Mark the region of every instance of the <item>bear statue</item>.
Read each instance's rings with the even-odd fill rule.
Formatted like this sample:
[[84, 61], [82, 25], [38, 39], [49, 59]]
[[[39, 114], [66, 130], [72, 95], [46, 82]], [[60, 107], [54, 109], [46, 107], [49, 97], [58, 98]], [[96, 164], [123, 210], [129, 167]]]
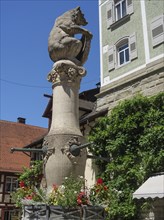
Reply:
[[[48, 41], [48, 49], [50, 58], [55, 62], [61, 60], [69, 60], [76, 64], [77, 65], [82, 65], [86, 62], [89, 53], [92, 36], [92, 34], [87, 30], [80, 26], [84, 26], [87, 25], [87, 21], [84, 17], [84, 15], [81, 11], [80, 7], [76, 7], [75, 9], [70, 10], [66, 12], [62, 15], [57, 18], [53, 27], [50, 33]], [[76, 34], [80, 34], [81, 38], [81, 39], [76, 38]]]

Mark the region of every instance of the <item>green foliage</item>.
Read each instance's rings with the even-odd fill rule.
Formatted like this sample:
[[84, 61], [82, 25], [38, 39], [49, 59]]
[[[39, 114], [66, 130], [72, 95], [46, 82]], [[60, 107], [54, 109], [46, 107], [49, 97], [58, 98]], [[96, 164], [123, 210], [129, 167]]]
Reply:
[[21, 207], [22, 205], [22, 200], [32, 200], [36, 202], [44, 200], [43, 199], [42, 195], [43, 193], [41, 189], [38, 189], [36, 188], [40, 186], [41, 180], [43, 175], [42, 174], [43, 168], [42, 170], [43, 164], [43, 162], [41, 161], [34, 161], [32, 166], [29, 168], [24, 167], [23, 169], [23, 173], [19, 176], [19, 188], [17, 188], [17, 190], [11, 194], [13, 202], [15, 202], [17, 207]]
[[[52, 190], [48, 196], [48, 203], [54, 205], [58, 205], [64, 207], [64, 208], [75, 207], [78, 205], [85, 204], [87, 204], [88, 200], [88, 199], [84, 191], [85, 179], [81, 176], [79, 176], [76, 178], [71, 175], [72, 176], [66, 177], [65, 178], [63, 184], [60, 186], [54, 185]], [[83, 191], [81, 191], [82, 189]]]
[[29, 204], [36, 204], [38, 201], [38, 203], [42, 203], [42, 202], [46, 203], [45, 194], [41, 189], [37, 189], [36, 187], [30, 187], [24, 186], [23, 188], [23, 186], [19, 188], [14, 192], [12, 194], [12, 200], [15, 204], [16, 207], [22, 207], [24, 203]]
[[31, 167], [29, 168], [24, 167], [23, 169], [23, 173], [20, 175], [19, 180], [19, 181], [23, 181], [27, 186], [38, 186], [36, 185], [40, 184], [41, 180], [43, 176], [42, 174], [43, 172], [43, 161], [34, 161]]
[[131, 220], [136, 219], [137, 211], [137, 206], [132, 199], [132, 194], [152, 173], [163, 171], [164, 151], [164, 92], [150, 98], [139, 95], [130, 100], [126, 100], [122, 102], [116, 107], [112, 111], [110, 115], [99, 119], [90, 133], [89, 137], [89, 141], [94, 143], [90, 148], [90, 151], [95, 155], [109, 158], [111, 162], [105, 162], [98, 159], [96, 162], [100, 170], [101, 176], [108, 184], [109, 189], [110, 187], [109, 204], [109, 219], [112, 220], [116, 219], [120, 217], [123, 220]]
[[[42, 189], [38, 187], [37, 189], [36, 184], [28, 185], [26, 184], [29, 183], [29, 178], [28, 180], [29, 175], [25, 175], [25, 173], [32, 174], [31, 173], [30, 171], [26, 169], [24, 174], [22, 174], [20, 178], [21, 180], [19, 184], [19, 188], [13, 193], [12, 194], [12, 198], [14, 202], [15, 202], [17, 207], [22, 207], [23, 204], [29, 205], [42, 204], [42, 203], [50, 205], [56, 205], [61, 206], [65, 208], [75, 207], [79, 205], [87, 205], [89, 202], [88, 198], [84, 189], [85, 189], [85, 181], [83, 177], [81, 176], [76, 177], [76, 178], [71, 175], [69, 177], [65, 177], [65, 178], [62, 185], [58, 186], [54, 184], [50, 193], [48, 194]], [[35, 170], [34, 167], [40, 163], [35, 163], [37, 164], [31, 168]], [[32, 183], [34, 182], [30, 182], [30, 184]]]
[[90, 196], [89, 194], [91, 204], [93, 205], [97, 205], [102, 206], [105, 208], [109, 207], [108, 206], [108, 198], [109, 190], [108, 188], [103, 181], [103, 179], [99, 178], [98, 179], [96, 183], [90, 190]]

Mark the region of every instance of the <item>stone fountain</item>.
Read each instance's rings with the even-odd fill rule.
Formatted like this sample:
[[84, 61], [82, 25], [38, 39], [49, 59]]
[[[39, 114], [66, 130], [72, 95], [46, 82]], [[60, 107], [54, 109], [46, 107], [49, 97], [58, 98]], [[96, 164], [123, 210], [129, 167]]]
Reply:
[[[85, 147], [85, 139], [80, 131], [79, 122], [79, 91], [81, 79], [86, 75], [86, 71], [83, 65], [86, 61], [89, 53], [92, 36], [90, 32], [82, 27], [87, 24], [87, 22], [79, 7], [76, 8], [65, 13], [56, 19], [55, 23], [50, 33], [48, 44], [48, 49], [50, 57], [53, 60], [54, 64], [48, 75], [48, 81], [52, 83], [53, 95], [52, 118], [51, 126], [49, 132], [45, 138], [44, 138], [42, 151], [46, 154], [43, 161], [44, 176], [41, 183], [41, 186], [47, 194], [53, 190], [53, 184], [62, 185], [64, 178], [72, 175], [75, 177], [80, 176], [84, 176], [87, 156]], [[80, 207], [71, 207], [74, 209], [65, 209], [61, 206], [49, 205], [46, 201], [42, 203], [29, 205], [24, 203], [23, 210], [22, 220], [32, 219], [49, 220], [59, 219], [63, 220], [67, 219], [72, 220], [76, 219], [80, 220], [95, 219], [104, 220], [105, 213], [103, 208], [99, 206], [89, 206], [85, 205]], [[76, 39], [76, 34], [81, 34], [81, 39]], [[78, 153], [73, 153], [72, 149], [76, 149], [78, 149]]]
[[[81, 79], [86, 75], [86, 71], [83, 65], [86, 61], [89, 53], [92, 36], [90, 32], [82, 27], [88, 24], [79, 7], [78, 7], [65, 13], [56, 19], [55, 23], [50, 33], [48, 43], [48, 49], [50, 57], [53, 60], [54, 64], [52, 69], [48, 75], [48, 81], [52, 83], [53, 95], [52, 120], [50, 131], [44, 139], [43, 147], [47, 147], [48, 151], [44, 159], [45, 182], [42, 181], [43, 187], [47, 188], [47, 192], [49, 192], [54, 184], [62, 185], [63, 178], [71, 174], [75, 176], [80, 175], [84, 176], [86, 160], [86, 149], [81, 150], [80, 156], [75, 157], [70, 152], [70, 147], [73, 145], [79, 146], [85, 143], [85, 139], [82, 134], [79, 127], [79, 91]], [[76, 34], [81, 34], [81, 39], [76, 39]]]

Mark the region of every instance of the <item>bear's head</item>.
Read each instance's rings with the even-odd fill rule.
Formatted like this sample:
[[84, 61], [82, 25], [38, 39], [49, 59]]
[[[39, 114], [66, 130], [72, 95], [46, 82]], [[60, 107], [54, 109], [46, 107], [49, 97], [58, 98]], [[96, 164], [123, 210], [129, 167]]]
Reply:
[[74, 19], [75, 24], [79, 25], [80, 27], [80, 25], [84, 26], [88, 24], [88, 23], [84, 17], [84, 15], [81, 11], [80, 7], [78, 7], [74, 9], [73, 17]]

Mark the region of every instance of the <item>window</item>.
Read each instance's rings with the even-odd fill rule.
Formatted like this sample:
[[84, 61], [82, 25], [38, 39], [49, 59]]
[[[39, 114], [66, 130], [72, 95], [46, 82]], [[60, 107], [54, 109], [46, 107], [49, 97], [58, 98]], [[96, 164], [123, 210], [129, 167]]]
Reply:
[[126, 0], [117, 0], [119, 1], [114, 1], [116, 2], [115, 5], [115, 19], [116, 21], [124, 17], [127, 13], [127, 9]]
[[7, 220], [18, 219], [19, 213], [17, 210], [5, 210], [4, 213], [4, 220]]
[[[43, 160], [43, 154], [39, 152], [35, 153], [32, 153], [31, 155], [31, 159], [32, 161], [39, 160]], [[38, 149], [39, 149], [39, 148], [38, 147]]]
[[6, 178], [5, 191], [6, 192], [11, 192], [15, 191], [18, 186], [18, 182], [16, 177], [11, 177], [7, 176]]
[[122, 39], [118, 40], [116, 44], [111, 46], [109, 46], [108, 53], [108, 70], [110, 71], [116, 68], [128, 63], [137, 58], [137, 54], [136, 39], [136, 34], [134, 33], [128, 37], [123, 37]]
[[4, 214], [4, 220], [11, 220], [12, 216], [12, 211], [5, 211]]
[[109, 0], [106, 5], [107, 24], [107, 28], [110, 28], [111, 25], [117, 21], [121, 19], [127, 15], [129, 15], [133, 13], [133, 0]]
[[117, 53], [118, 57], [117, 58], [118, 62], [118, 66], [122, 65], [128, 62], [129, 60], [129, 47], [128, 43], [126, 43], [122, 45], [117, 48]]

